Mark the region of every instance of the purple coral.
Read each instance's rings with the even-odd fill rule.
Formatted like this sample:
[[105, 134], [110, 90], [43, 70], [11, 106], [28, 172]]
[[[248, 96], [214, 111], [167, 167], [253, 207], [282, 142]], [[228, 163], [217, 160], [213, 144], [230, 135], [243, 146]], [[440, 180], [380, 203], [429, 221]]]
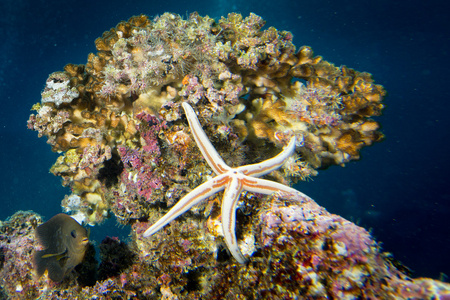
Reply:
[[139, 169], [142, 165], [142, 158], [138, 149], [133, 149], [123, 146], [118, 146], [117, 149], [122, 161], [125, 165], [134, 169]]
[[[266, 205], [259, 215], [260, 222], [259, 229], [263, 255], [267, 256], [272, 281], [281, 283], [288, 273], [291, 281], [295, 283], [292, 287], [313, 298], [329, 297], [339, 299], [349, 298], [382, 299], [406, 298], [415, 299], [429, 299], [446, 295], [449, 286], [427, 279], [412, 280], [398, 270], [387, 260], [377, 244], [366, 230], [336, 215], [331, 214], [310, 199], [299, 197], [279, 199], [280, 195], [273, 197], [272, 202]], [[278, 293], [273, 290], [270, 295], [274, 296]]]
[[124, 171], [121, 176], [122, 183], [126, 186], [126, 190], [130, 193], [135, 192], [140, 196], [144, 198], [149, 201], [154, 190], [162, 187], [162, 181], [158, 174], [154, 172], [152, 167], [148, 166], [144, 166], [137, 170], [137, 172], [132, 172]]
[[154, 190], [162, 187], [162, 180], [159, 174], [155, 171], [155, 167], [159, 162], [159, 158], [161, 154], [158, 138], [158, 133], [164, 126], [156, 117], [146, 112], [142, 112], [136, 115], [137, 119], [141, 120], [141, 124], [136, 126], [141, 136], [143, 144], [141, 148], [137, 149], [125, 146], [119, 146], [118, 149], [119, 156], [124, 164], [124, 169], [121, 175], [121, 181], [125, 185], [128, 194], [134, 193], [149, 200]]

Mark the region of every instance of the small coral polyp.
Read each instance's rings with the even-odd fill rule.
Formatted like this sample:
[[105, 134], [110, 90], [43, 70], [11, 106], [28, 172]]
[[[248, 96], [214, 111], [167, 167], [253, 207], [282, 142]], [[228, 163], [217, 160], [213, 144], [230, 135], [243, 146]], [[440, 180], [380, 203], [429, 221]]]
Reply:
[[36, 113], [30, 116], [27, 127], [46, 137], [53, 150], [61, 154], [50, 171], [62, 177], [64, 185], [71, 187], [77, 202], [63, 200], [64, 208], [90, 224], [101, 223], [111, 210], [125, 225], [141, 218], [152, 218], [156, 208], [170, 206], [186, 193], [208, 179], [212, 173], [191, 137], [189, 128], [180, 106], [184, 101], [192, 105], [207, 135], [229, 166], [245, 165], [262, 161], [274, 156], [296, 135], [296, 151], [284, 167], [269, 174], [273, 179], [288, 184], [316, 175], [317, 170], [359, 159], [359, 149], [382, 139], [378, 123], [370, 118], [381, 114], [385, 92], [382, 86], [374, 83], [370, 74], [356, 71], [345, 66], [337, 67], [314, 54], [311, 48], [306, 46], [295, 49], [292, 33], [270, 27], [263, 30], [266, 21], [253, 13], [245, 18], [235, 12], [216, 20], [193, 13], [185, 20], [175, 14], [166, 13], [151, 20], [145, 15], [133, 17], [108, 31], [95, 41], [98, 52], [89, 54], [86, 65], [68, 64], [63, 70], [50, 75], [43, 92], [41, 102], [32, 106]]

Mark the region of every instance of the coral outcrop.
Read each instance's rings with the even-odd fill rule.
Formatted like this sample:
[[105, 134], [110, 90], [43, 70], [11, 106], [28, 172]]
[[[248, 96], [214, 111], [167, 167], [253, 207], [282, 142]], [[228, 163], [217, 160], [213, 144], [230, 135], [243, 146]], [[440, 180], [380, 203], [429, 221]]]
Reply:
[[186, 21], [178, 15], [166, 13], [151, 20], [143, 14], [120, 23], [95, 41], [98, 52], [89, 54], [86, 65], [67, 65], [64, 70], [51, 74], [42, 93], [41, 103], [32, 106], [36, 113], [30, 116], [27, 127], [37, 131], [39, 136], [46, 136], [53, 150], [61, 154], [50, 171], [63, 179], [63, 184], [72, 188], [73, 193], [63, 200], [64, 209], [89, 224], [101, 223], [112, 212], [123, 224], [150, 217], [156, 207], [172, 206], [180, 196], [208, 178], [211, 172], [195, 146], [180, 107], [181, 102], [189, 102], [198, 113], [200, 122], [225, 161], [233, 166], [258, 162], [273, 156], [295, 135], [298, 141], [295, 154], [284, 167], [269, 175], [286, 185], [316, 175], [318, 170], [334, 165], [341, 165], [359, 158], [360, 149], [382, 139], [378, 123], [371, 118], [381, 114], [385, 92], [382, 86], [375, 84], [370, 74], [356, 71], [345, 66], [337, 67], [314, 54], [310, 47], [304, 46], [297, 50], [291, 33], [270, 27], [263, 30], [264, 20], [253, 13], [246, 18], [234, 12], [218, 21], [192, 13]]
[[77, 271], [60, 284], [54, 284], [46, 275], [38, 281], [33, 280], [33, 272], [30, 260], [32, 249], [36, 246], [32, 236], [33, 228], [42, 221], [36, 214], [20, 212], [4, 222], [0, 222], [0, 293], [11, 299], [127, 299], [421, 299], [426, 300], [450, 298], [450, 284], [426, 278], [411, 279], [399, 266], [388, 253], [382, 253], [379, 246], [366, 230], [338, 216], [329, 213], [309, 198], [275, 194], [261, 199], [253, 199], [251, 209], [259, 212], [251, 215], [245, 213], [245, 207], [238, 210], [241, 217], [241, 248], [246, 245], [253, 258], [246, 264], [238, 264], [224, 249], [223, 243], [215, 237], [214, 228], [215, 205], [210, 208], [211, 214], [207, 224], [199, 223], [194, 218], [178, 219], [155, 234], [156, 238], [143, 238], [142, 233], [148, 226], [148, 222], [136, 222], [133, 226], [131, 243], [127, 245], [116, 238], [106, 238], [100, 245], [101, 259], [97, 280], [86, 285], [84, 278], [91, 275]]
[[27, 127], [46, 137], [53, 150], [61, 154], [50, 170], [73, 190], [62, 202], [63, 208], [78, 220], [94, 226], [113, 214], [120, 223], [132, 225], [131, 240], [127, 245], [116, 238], [106, 238], [100, 247], [102, 261], [97, 269], [91, 244], [87, 256], [88, 263], [59, 284], [51, 283], [45, 275], [37, 281], [32, 280], [31, 254], [36, 244], [31, 233], [42, 220], [31, 213], [21, 213], [0, 224], [0, 269], [2, 293], [16, 299], [35, 297], [50, 299], [70, 298], [105, 299], [436, 299], [450, 299], [450, 284], [424, 278], [411, 279], [390, 254], [384, 253], [366, 230], [338, 216], [331, 214], [308, 197], [275, 193], [269, 196], [248, 192], [241, 193], [236, 210], [236, 236], [240, 251], [251, 260], [241, 265], [227, 253], [221, 217], [221, 194], [216, 194], [176, 219], [149, 238], [143, 238], [144, 231], [190, 191], [215, 176], [196, 145], [181, 106], [185, 101], [192, 106], [206, 135], [227, 165], [234, 167], [257, 163], [275, 156], [291, 140], [296, 141], [294, 153], [283, 166], [267, 175], [273, 181], [288, 185], [318, 174], [317, 170], [359, 159], [361, 148], [383, 139], [378, 123], [372, 118], [381, 114], [385, 92], [381, 85], [375, 84], [370, 74], [354, 70], [345, 66], [337, 67], [318, 56], [307, 45], [296, 49], [291, 33], [270, 28], [262, 29], [266, 22], [253, 13], [246, 17], [233, 13], [216, 21], [193, 12], [186, 21], [176, 14], [166, 13], [151, 20], [143, 14], [120, 23], [95, 41], [98, 52], [89, 54], [86, 65], [67, 65], [64, 70], [50, 75], [43, 92], [41, 102], [34, 105]]

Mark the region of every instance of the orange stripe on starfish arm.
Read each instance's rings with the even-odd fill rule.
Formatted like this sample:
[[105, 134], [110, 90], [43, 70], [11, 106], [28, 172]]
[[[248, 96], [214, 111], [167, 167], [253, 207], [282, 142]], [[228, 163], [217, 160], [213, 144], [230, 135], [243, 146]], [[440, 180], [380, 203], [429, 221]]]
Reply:
[[231, 178], [232, 177], [227, 176], [225, 177], [224, 178], [214, 182], [213, 184], [213, 188], [216, 188], [221, 186], [225, 187], [230, 182]]

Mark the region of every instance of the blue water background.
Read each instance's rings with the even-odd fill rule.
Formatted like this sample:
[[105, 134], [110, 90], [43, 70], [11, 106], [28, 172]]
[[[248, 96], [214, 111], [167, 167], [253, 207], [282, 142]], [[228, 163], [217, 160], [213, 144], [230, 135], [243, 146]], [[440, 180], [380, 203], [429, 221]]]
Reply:
[[[216, 18], [233, 11], [247, 15], [250, 11], [260, 15], [267, 21], [267, 25], [293, 32], [296, 46], [310, 45], [315, 53], [336, 64], [372, 73], [377, 83], [383, 84], [388, 92], [384, 114], [376, 119], [383, 125], [386, 141], [364, 149], [360, 161], [322, 171], [313, 181], [300, 183], [297, 187], [330, 211], [341, 215], [369, 229], [381, 243], [384, 250], [394, 253], [396, 258], [415, 271], [414, 275], [438, 278], [441, 271], [450, 275], [450, 252], [449, 131], [450, 127], [449, 108], [449, 36], [448, 5], [446, 1], [289, 1], [285, 0], [269, 1], [79, 1], [1, 0], [0, 5], [0, 143], [0, 221], [20, 210], [33, 210], [48, 218], [61, 211], [60, 201], [70, 190], [61, 186], [59, 179], [48, 172], [58, 155], [34, 132], [26, 129], [26, 124], [31, 106], [40, 100], [40, 93], [49, 74], [62, 69], [66, 63], [85, 64], [89, 52], [95, 52], [94, 40], [122, 20], [141, 13], [153, 16], [169, 11], [186, 16], [193, 11]], [[126, 236], [128, 230], [115, 226], [113, 220], [106, 224], [92, 229], [93, 237], [99, 242], [104, 236]]]

